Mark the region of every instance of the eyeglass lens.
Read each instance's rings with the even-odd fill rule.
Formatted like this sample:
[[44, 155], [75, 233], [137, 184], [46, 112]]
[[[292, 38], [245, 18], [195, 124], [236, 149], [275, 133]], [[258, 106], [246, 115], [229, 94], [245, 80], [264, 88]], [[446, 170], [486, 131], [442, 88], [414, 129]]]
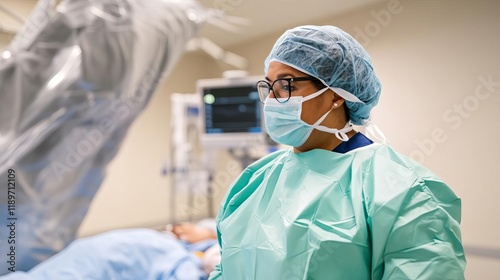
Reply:
[[272, 87], [273, 92], [276, 99], [281, 102], [285, 102], [289, 99], [290, 95], [290, 79], [278, 79], [273, 82], [272, 86], [266, 81], [258, 81], [257, 86], [259, 97], [263, 103], [270, 93], [271, 87]]

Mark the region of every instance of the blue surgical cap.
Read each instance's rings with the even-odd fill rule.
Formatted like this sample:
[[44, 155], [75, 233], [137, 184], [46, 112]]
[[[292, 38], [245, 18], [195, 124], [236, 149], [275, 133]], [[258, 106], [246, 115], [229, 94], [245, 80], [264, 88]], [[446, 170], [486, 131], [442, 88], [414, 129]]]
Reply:
[[350, 120], [353, 124], [362, 125], [369, 121], [371, 109], [377, 104], [381, 90], [381, 85], [373, 70], [370, 57], [364, 48], [349, 34], [334, 26], [313, 26], [309, 25], [298, 27], [288, 30], [277, 40], [265, 62], [265, 73], [267, 74], [269, 64], [273, 61], [280, 62], [319, 79], [346, 100], [346, 104], [348, 108]]

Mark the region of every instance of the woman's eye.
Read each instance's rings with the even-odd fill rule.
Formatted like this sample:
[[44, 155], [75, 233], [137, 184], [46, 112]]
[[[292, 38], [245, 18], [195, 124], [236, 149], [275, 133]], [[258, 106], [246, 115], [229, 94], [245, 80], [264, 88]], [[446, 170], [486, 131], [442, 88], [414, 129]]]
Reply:
[[285, 85], [284, 87], [283, 85], [283, 89], [288, 92], [292, 92], [298, 89], [294, 86], [292, 85]]
[[282, 88], [280, 88], [276, 93], [278, 97], [283, 98], [287, 97], [288, 95], [288, 90], [286, 90]]

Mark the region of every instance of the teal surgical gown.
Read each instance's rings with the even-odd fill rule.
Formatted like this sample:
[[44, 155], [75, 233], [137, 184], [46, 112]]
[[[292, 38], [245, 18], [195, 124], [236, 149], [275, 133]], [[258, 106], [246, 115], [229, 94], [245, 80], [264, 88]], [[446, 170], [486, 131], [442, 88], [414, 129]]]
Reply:
[[319, 149], [296, 154], [291, 150], [281, 150], [267, 156], [247, 167], [231, 186], [222, 203], [217, 220], [218, 237], [221, 248], [221, 261], [209, 279], [240, 280], [252, 279], [261, 280], [307, 280], [420, 279], [455, 280], [464, 279], [465, 260], [459, 225], [461, 217], [461, 201], [446, 184], [424, 167], [395, 151], [389, 145], [373, 144], [343, 154]]

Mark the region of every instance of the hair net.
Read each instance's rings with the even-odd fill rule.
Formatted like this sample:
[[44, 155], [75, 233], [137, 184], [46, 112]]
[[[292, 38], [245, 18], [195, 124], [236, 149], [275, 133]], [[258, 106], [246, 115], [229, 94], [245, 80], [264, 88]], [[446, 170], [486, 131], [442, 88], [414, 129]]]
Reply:
[[350, 121], [354, 124], [363, 126], [369, 119], [371, 109], [377, 104], [381, 90], [381, 85], [373, 70], [370, 57], [364, 48], [349, 34], [334, 26], [301, 26], [286, 31], [276, 42], [265, 62], [265, 73], [267, 73], [270, 62], [277, 61], [288, 65], [296, 69], [319, 79], [346, 100], [346, 104], [349, 110]]

